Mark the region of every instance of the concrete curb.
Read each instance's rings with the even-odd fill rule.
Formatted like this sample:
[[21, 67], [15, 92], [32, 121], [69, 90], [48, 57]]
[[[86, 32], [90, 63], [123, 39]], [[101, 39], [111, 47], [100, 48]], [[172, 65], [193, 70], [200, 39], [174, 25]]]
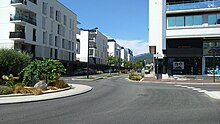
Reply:
[[44, 101], [49, 100], [62, 98], [67, 97], [78, 95], [85, 93], [86, 93], [92, 90], [92, 87], [86, 85], [76, 84], [68, 84], [70, 85], [75, 88], [73, 89], [71, 89], [60, 92], [56, 92], [44, 94], [35, 96], [33, 95], [22, 96], [8, 97], [0, 97], [0, 105], [7, 104], [25, 103], [40, 101]]
[[220, 83], [197, 83], [183, 82], [166, 82], [160, 81], [162, 82], [156, 81], [142, 81], [140, 82], [147, 83], [154, 83], [167, 84], [186, 84], [191, 85], [189, 84], [193, 85], [197, 84], [198, 85], [220, 85]]

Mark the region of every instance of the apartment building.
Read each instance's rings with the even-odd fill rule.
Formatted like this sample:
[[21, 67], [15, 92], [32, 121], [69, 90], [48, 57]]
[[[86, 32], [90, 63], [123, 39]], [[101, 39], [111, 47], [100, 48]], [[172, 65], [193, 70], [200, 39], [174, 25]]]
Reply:
[[[121, 47], [121, 58], [123, 61], [127, 61], [128, 59], [128, 55], [127, 50], [123, 47]], [[124, 67], [124, 63], [122, 63], [122, 67]]]
[[115, 41], [117, 40], [112, 39], [108, 39], [108, 55], [111, 56], [118, 58], [121, 58], [121, 46]]
[[79, 29], [77, 27], [78, 22], [77, 19], [77, 15], [56, 0], [1, 0], [0, 9], [1, 20], [0, 21], [0, 48], [11, 48], [29, 52], [32, 53], [33, 57], [40, 58], [50, 58], [62, 60], [67, 61], [76, 61], [76, 52], [78, 52], [76, 47], [77, 45], [76, 34], [79, 33]]
[[127, 61], [134, 62], [134, 59], [133, 52], [130, 48], [126, 48], [127, 54]]
[[[165, 67], [165, 71], [169, 74], [191, 75], [214, 74], [212, 72], [219, 73], [220, 59], [220, 23], [220, 0], [168, 0], [164, 1], [158, 0], [152, 0], [149, 4], [149, 19], [149, 35], [152, 35], [149, 38], [151, 52], [155, 52], [153, 46], [158, 47], [156, 52], [158, 52], [164, 56], [163, 64]], [[159, 15], [160, 19], [155, 21], [153, 15]], [[154, 38], [153, 35], [157, 31], [158, 33], [159, 39]], [[155, 9], [152, 7], [156, 7], [158, 11], [152, 11]], [[157, 29], [157, 25], [160, 25], [159, 28]]]
[[77, 34], [77, 38], [79, 39], [80, 43], [80, 53], [76, 55], [78, 60], [82, 62], [88, 62], [88, 51], [89, 53], [89, 63], [94, 64], [100, 64], [104, 65], [108, 64], [106, 62], [108, 42], [108, 38], [99, 31], [98, 30], [98, 29], [87, 30], [81, 29], [80, 32], [80, 34]]

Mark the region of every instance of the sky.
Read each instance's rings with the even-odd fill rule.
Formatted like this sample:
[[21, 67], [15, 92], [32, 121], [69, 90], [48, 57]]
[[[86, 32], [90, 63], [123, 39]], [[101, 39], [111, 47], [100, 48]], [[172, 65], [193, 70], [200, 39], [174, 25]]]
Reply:
[[139, 54], [148, 52], [148, 0], [58, 0], [77, 15], [78, 20], [81, 24], [78, 25], [79, 28], [90, 29], [98, 27], [99, 31], [101, 32], [109, 38], [116, 40], [118, 44], [126, 48], [130, 48], [133, 52], [135, 56]]

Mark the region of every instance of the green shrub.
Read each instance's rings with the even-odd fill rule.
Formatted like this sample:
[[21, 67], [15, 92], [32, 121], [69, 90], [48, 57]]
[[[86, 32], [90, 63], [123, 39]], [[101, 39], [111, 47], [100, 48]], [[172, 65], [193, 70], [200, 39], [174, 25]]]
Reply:
[[56, 80], [49, 80], [47, 84], [49, 85], [47, 86], [55, 86], [55, 84]]
[[13, 93], [13, 89], [7, 86], [0, 86], [0, 95], [5, 95]]
[[6, 81], [5, 86], [7, 86], [13, 89], [15, 88], [15, 82], [13, 81]]
[[129, 72], [128, 70], [122, 70], [121, 73], [126, 74], [130, 73]]
[[12, 73], [12, 74], [17, 75], [20, 70], [22, 70], [31, 60], [32, 56], [29, 54], [25, 52], [18, 51], [13, 49], [0, 49], [0, 77], [4, 74], [8, 75]]
[[101, 71], [97, 71], [97, 74], [103, 74], [105, 72]]
[[16, 87], [20, 86], [21, 87], [25, 87], [27, 85], [24, 83], [16, 83], [15, 86]]
[[133, 73], [129, 74], [129, 79], [132, 80], [139, 81], [145, 76], [142, 74], [138, 74]]

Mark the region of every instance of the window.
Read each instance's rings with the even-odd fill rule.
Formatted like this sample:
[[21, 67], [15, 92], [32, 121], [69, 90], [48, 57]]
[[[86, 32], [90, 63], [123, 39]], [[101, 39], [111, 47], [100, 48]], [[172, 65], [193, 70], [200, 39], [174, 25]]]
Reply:
[[37, 4], [37, 0], [28, 0], [31, 2], [35, 4]]
[[53, 32], [53, 27], [54, 23], [55, 22], [51, 21], [51, 32]]
[[53, 46], [53, 34], [49, 34], [49, 45]]
[[47, 40], [47, 33], [45, 32], [43, 32], [43, 44], [46, 44]]
[[47, 15], [47, 3], [43, 2], [42, 9], [42, 13], [45, 15]]
[[56, 21], [61, 22], [61, 12], [57, 10], [56, 11]]
[[185, 26], [193, 26], [193, 16], [186, 16], [185, 19]]
[[175, 25], [175, 17], [168, 17], [168, 27], [175, 27], [176, 23]]
[[64, 16], [63, 19], [64, 17], [63, 24], [66, 25], [67, 23], [67, 18], [65, 14]]
[[36, 29], [33, 29], [33, 35], [32, 40], [35, 41], [36, 41]]
[[203, 22], [202, 15], [195, 15], [194, 18], [194, 25], [202, 25]]
[[46, 27], [46, 18], [44, 17], [42, 17], [42, 29], [45, 29]]
[[217, 14], [217, 17], [216, 24], [220, 24], [220, 14]]
[[176, 21], [175, 19], [176, 23], [176, 26], [184, 26], [184, 16], [183, 16], [176, 17]]
[[208, 25], [215, 25], [216, 23], [216, 14], [211, 14], [213, 15], [208, 15]]
[[52, 18], [53, 20], [54, 16], [54, 7], [50, 7], [50, 18]]

